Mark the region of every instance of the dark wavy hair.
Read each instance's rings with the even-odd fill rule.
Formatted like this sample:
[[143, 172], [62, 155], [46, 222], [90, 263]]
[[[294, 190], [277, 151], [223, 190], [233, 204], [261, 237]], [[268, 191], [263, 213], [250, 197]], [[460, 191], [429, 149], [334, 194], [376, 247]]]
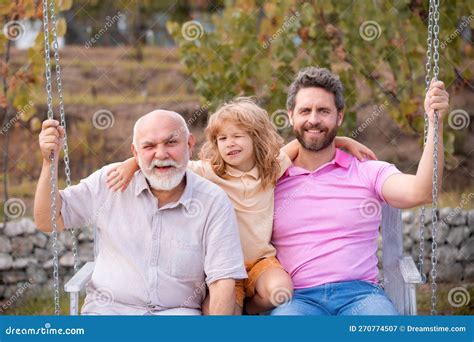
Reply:
[[286, 104], [288, 110], [293, 110], [295, 107], [295, 100], [297, 94], [300, 89], [316, 87], [317, 88], [322, 88], [329, 92], [333, 93], [335, 98], [335, 103], [338, 113], [344, 109], [344, 100], [343, 96], [344, 88], [340, 78], [325, 68], [308, 67], [299, 71], [299, 73], [289, 87]]

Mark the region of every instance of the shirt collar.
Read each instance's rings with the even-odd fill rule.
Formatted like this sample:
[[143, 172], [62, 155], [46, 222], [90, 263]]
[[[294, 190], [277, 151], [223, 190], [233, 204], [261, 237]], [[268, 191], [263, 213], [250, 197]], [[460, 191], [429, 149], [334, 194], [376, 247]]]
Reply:
[[250, 171], [246, 172], [241, 171], [235, 168], [228, 165], [226, 165], [226, 173], [231, 176], [239, 178], [244, 176], [247, 175], [248, 175], [252, 177], [257, 180], [259, 176], [258, 168], [256, 166], [251, 169]]
[[[185, 176], [186, 178], [186, 185], [184, 190], [181, 196], [177, 202], [172, 203], [162, 208], [167, 208], [174, 207], [179, 204], [181, 204], [185, 207], [187, 211], [191, 210], [194, 183], [195, 179], [194, 178], [195, 176], [192, 171], [186, 170]], [[141, 170], [138, 170], [135, 175], [136, 178], [135, 195], [138, 196], [145, 190], [149, 191], [150, 195], [154, 196], [152, 193], [145, 176]]]
[[285, 173], [285, 176], [292, 176], [304, 174], [310, 174], [315, 172], [330, 165], [336, 165], [343, 168], [349, 168], [351, 162], [354, 157], [339, 149], [336, 149], [335, 157], [330, 161], [320, 166], [319, 168], [312, 172], [309, 171], [300, 167], [294, 166], [290, 167]]

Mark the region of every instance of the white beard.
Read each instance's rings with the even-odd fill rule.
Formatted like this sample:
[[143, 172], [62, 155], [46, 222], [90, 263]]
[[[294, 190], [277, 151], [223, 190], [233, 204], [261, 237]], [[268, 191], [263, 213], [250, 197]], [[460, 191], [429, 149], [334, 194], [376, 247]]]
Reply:
[[[187, 164], [189, 157], [185, 156], [183, 165], [180, 165], [175, 162], [171, 160], [159, 160], [155, 159], [147, 166], [145, 166], [143, 161], [139, 156], [138, 159], [139, 166], [149, 183], [152, 188], [156, 190], [163, 191], [168, 191], [173, 189], [179, 185], [183, 178], [186, 172]], [[174, 166], [170, 170], [165, 173], [155, 174], [154, 166]]]

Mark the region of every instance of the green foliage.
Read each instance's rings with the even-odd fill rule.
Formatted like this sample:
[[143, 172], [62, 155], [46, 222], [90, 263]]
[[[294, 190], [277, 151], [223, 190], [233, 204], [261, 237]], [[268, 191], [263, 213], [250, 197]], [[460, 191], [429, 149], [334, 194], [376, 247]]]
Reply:
[[[198, 39], [189, 39], [183, 31], [184, 27], [175, 22], [168, 23], [168, 30], [179, 44], [182, 62], [191, 76], [203, 103], [212, 102], [211, 111], [220, 103], [231, 97], [243, 95], [258, 95], [269, 112], [285, 108], [286, 90], [295, 74], [300, 68], [311, 65], [329, 68], [339, 74], [345, 86], [346, 116], [344, 128], [347, 133], [354, 127], [357, 107], [368, 103], [385, 104], [385, 110], [401, 126], [419, 132], [423, 130], [423, 103], [427, 28], [426, 21], [427, 14], [426, 1], [421, 4], [406, 0], [394, 2], [381, 1], [298, 1], [292, 0], [264, 1], [227, 1], [223, 13], [211, 17], [215, 30], [205, 30]], [[472, 49], [462, 49], [468, 45], [459, 35], [440, 50], [440, 77], [449, 87], [455, 79], [454, 66], [468, 80], [471, 76], [467, 66], [472, 57]], [[440, 4], [440, 44], [456, 31], [460, 17], [473, 12], [467, 0], [464, 4], [454, 0], [447, 0]], [[375, 21], [375, 39], [363, 30], [366, 23]], [[370, 90], [370, 95], [364, 97], [359, 89], [361, 84]], [[452, 143], [446, 148], [452, 151]]]

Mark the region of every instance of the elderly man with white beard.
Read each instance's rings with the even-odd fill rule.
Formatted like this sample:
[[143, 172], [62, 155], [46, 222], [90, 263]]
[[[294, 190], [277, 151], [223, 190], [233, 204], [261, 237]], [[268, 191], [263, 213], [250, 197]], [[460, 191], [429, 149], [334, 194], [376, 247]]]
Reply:
[[[219, 187], [187, 170], [187, 165], [195, 143], [194, 137], [190, 133], [183, 118], [175, 112], [156, 110], [141, 117], [134, 125], [132, 151], [140, 167], [127, 190], [117, 194], [107, 189], [106, 178], [111, 166], [106, 166], [84, 179], [78, 184], [59, 191], [56, 201], [58, 230], [83, 227], [93, 223], [98, 229], [98, 252], [92, 277], [87, 287], [87, 294], [81, 314], [132, 315], [158, 314], [171, 315], [201, 315], [201, 306], [208, 286], [210, 299], [209, 314], [233, 314], [235, 298], [234, 288], [235, 280], [246, 278], [241, 246], [233, 207], [226, 195]], [[51, 197], [50, 173], [52, 165], [49, 156], [54, 151], [56, 170], [58, 161], [57, 155], [64, 135], [64, 130], [56, 120], [45, 120], [38, 140], [44, 161], [35, 195], [34, 214], [36, 223], [40, 230], [48, 232], [52, 230], [50, 203]]]

